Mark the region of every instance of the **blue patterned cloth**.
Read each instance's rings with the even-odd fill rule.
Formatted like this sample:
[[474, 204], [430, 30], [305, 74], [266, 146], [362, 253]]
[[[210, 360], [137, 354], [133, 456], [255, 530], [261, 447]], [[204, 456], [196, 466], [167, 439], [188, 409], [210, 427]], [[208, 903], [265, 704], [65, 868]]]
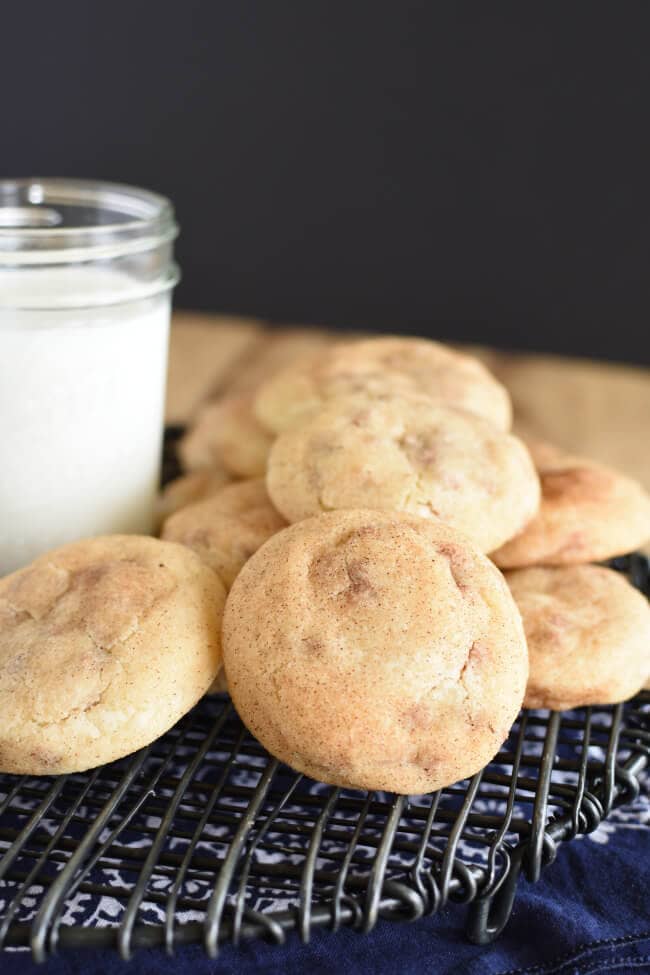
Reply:
[[593, 975], [612, 972], [621, 975], [650, 971], [650, 799], [647, 786], [634, 804], [616, 811], [593, 834], [560, 847], [556, 862], [546, 869], [537, 885], [521, 880], [513, 916], [498, 942], [482, 948], [468, 943], [462, 933], [463, 907], [451, 906], [438, 915], [411, 924], [382, 922], [367, 937], [345, 929], [335, 934], [319, 930], [306, 946], [293, 934], [282, 947], [258, 942], [224, 947], [218, 961], [209, 961], [199, 948], [184, 948], [172, 959], [160, 951], [138, 951], [130, 963], [122, 963], [114, 952], [66, 952], [42, 966], [34, 966], [26, 952], [10, 951], [0, 955], [0, 975], [95, 975], [213, 975], [259, 975], [319, 975], [323, 973], [372, 973], [376, 975], [546, 975]]

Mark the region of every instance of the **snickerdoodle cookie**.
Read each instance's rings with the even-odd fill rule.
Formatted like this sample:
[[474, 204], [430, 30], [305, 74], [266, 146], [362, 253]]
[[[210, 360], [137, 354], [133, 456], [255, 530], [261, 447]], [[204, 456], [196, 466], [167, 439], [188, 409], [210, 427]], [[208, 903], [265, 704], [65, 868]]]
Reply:
[[199, 411], [190, 428], [179, 444], [179, 456], [184, 467], [188, 470], [206, 469], [222, 465], [232, 474], [239, 477], [253, 477], [264, 474], [272, 438], [260, 424], [252, 411], [252, 398], [250, 394], [244, 393], [225, 397], [217, 401], [205, 404]]
[[289, 366], [262, 384], [255, 397], [254, 410], [263, 426], [274, 433], [285, 431], [318, 411], [327, 402], [352, 393], [365, 392], [370, 394], [392, 392], [424, 394], [437, 403], [465, 409], [482, 417], [504, 431], [510, 428], [512, 416], [511, 401], [506, 390], [476, 358], [455, 351], [431, 340], [406, 337], [379, 337], [358, 341], [340, 342], [317, 354]]
[[506, 579], [522, 616], [529, 649], [530, 672], [525, 701], [527, 707], [560, 710], [589, 705], [616, 703], [631, 697], [643, 687], [650, 667], [650, 604], [620, 573], [591, 564], [564, 567], [533, 567], [506, 572]]
[[255, 479], [227, 485], [206, 499], [187, 506], [173, 514], [164, 524], [161, 537], [187, 546], [195, 551], [219, 576], [228, 589], [248, 558], [271, 536], [286, 526], [287, 522], [271, 503], [263, 479]]
[[167, 483], [160, 494], [156, 505], [156, 518], [158, 525], [178, 510], [192, 503], [210, 496], [232, 481], [232, 477], [224, 469], [215, 467], [210, 469], [197, 470], [181, 476]]
[[279, 436], [270, 453], [266, 484], [273, 503], [291, 523], [323, 511], [360, 507], [408, 512], [447, 523], [471, 537], [482, 551], [490, 551], [520, 531], [538, 509], [540, 485], [528, 452], [520, 441], [473, 414], [433, 404], [427, 397], [393, 395], [374, 398], [361, 394], [327, 404], [317, 415]]
[[473, 774], [495, 755], [522, 703], [527, 675], [527, 652], [521, 619], [502, 575], [463, 536], [446, 526], [409, 515], [357, 510], [329, 513], [295, 524], [274, 536], [244, 566], [229, 594], [224, 620], [224, 660], [231, 696], [243, 721], [272, 754], [310, 776], [335, 785], [413, 793], [432, 791]]
[[639, 483], [608, 467], [567, 453], [546, 443], [530, 441], [529, 448], [540, 477], [542, 493], [539, 511], [520, 534], [495, 551], [491, 556], [498, 566], [505, 569], [536, 565], [563, 565], [605, 560], [631, 551], [645, 543], [650, 537], [650, 497]]
[[333, 334], [310, 328], [280, 328], [274, 327], [265, 332], [264, 336], [256, 342], [254, 355], [245, 358], [229, 378], [228, 391], [235, 393], [256, 391], [261, 384], [292, 363], [305, 358], [313, 357], [334, 342]]
[[135, 536], [106, 536], [70, 544], [41, 556], [29, 566], [0, 580], [0, 771], [27, 774], [54, 774], [83, 770], [125, 756], [160, 736], [197, 702], [215, 678], [222, 661], [220, 630], [226, 591], [218, 576], [187, 548], [152, 538]]

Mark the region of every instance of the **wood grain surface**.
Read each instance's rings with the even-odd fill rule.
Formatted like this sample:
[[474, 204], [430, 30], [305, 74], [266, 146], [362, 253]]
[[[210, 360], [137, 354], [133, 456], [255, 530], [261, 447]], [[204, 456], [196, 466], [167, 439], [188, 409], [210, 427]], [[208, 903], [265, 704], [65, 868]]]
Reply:
[[[549, 356], [532, 356], [472, 347], [511, 391], [515, 408], [515, 425], [518, 430], [549, 439], [565, 447], [613, 465], [642, 481], [650, 490], [650, 369]], [[260, 321], [177, 311], [172, 326], [167, 406], [168, 422], [185, 423], [202, 401], [232, 389], [249, 389], [267, 373], [296, 353], [316, 349], [330, 339], [325, 331], [306, 328], [265, 328]]]

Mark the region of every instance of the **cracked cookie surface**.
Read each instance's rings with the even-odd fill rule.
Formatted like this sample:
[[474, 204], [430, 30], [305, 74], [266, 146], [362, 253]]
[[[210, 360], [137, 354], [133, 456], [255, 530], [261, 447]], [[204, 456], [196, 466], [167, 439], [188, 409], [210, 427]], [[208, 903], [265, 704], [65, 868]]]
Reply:
[[650, 539], [650, 496], [638, 482], [610, 468], [590, 460], [572, 455], [545, 442], [529, 440], [528, 445], [541, 482], [541, 499], [539, 510], [523, 531], [492, 553], [491, 557], [500, 568], [509, 569], [535, 565], [568, 565], [604, 560], [630, 552], [643, 545]]
[[372, 397], [360, 393], [326, 405], [317, 415], [278, 437], [269, 456], [267, 487], [273, 503], [291, 523], [327, 510], [366, 508], [407, 512], [442, 521], [464, 532], [486, 553], [519, 532], [539, 508], [539, 482], [527, 450], [519, 440], [468, 412], [435, 405], [426, 396], [390, 394]]
[[521, 613], [528, 642], [530, 671], [525, 700], [526, 707], [560, 710], [583, 706], [618, 703], [632, 696], [642, 688], [650, 670], [650, 606], [646, 597], [632, 586], [620, 573], [594, 564], [562, 567], [533, 567], [506, 572], [506, 579]]
[[52, 774], [82, 770], [122, 757], [158, 737], [192, 707], [210, 685], [221, 665], [220, 626], [226, 592], [220, 580], [195, 554], [178, 545], [138, 536], [107, 536], [68, 545], [41, 556], [27, 567], [0, 580], [0, 770], [25, 774]]
[[263, 426], [274, 433], [285, 431], [313, 415], [329, 402], [352, 393], [386, 394], [391, 392], [425, 394], [434, 402], [467, 410], [489, 421], [502, 430], [511, 429], [512, 409], [508, 392], [476, 358], [453, 350], [437, 342], [421, 338], [388, 336], [335, 343], [329, 348], [293, 364], [263, 383], [255, 396], [254, 410]]
[[230, 693], [241, 718], [271, 753], [314, 778], [337, 785], [411, 793], [431, 791], [472, 774], [495, 755], [520, 707], [527, 677], [527, 654], [521, 619], [500, 572], [462, 536], [444, 525], [408, 515], [364, 510], [332, 512], [295, 524], [273, 537], [244, 567], [230, 591], [224, 618], [224, 659]]

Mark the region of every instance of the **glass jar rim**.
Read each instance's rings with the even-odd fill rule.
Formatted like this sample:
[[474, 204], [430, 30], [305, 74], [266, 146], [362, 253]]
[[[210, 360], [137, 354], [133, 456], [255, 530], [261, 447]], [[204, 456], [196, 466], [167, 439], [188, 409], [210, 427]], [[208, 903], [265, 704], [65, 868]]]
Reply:
[[151, 191], [128, 185], [100, 181], [62, 178], [0, 179], [0, 266], [14, 266], [74, 263], [115, 258], [156, 248], [175, 239], [178, 233], [173, 206], [167, 198]]

